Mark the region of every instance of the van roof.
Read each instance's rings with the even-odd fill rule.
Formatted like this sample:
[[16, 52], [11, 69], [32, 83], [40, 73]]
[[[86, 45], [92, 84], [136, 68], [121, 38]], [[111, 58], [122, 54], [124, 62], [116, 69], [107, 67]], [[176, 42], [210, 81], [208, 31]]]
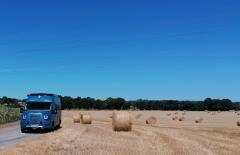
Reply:
[[43, 96], [56, 96], [54, 94], [44, 93], [33, 93], [28, 95], [29, 96], [40, 96], [38, 95]]

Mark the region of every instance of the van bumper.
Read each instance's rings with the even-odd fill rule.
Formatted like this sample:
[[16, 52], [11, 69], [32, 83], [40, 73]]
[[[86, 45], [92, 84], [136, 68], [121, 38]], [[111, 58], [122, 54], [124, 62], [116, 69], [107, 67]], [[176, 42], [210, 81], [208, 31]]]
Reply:
[[28, 125], [24, 128], [31, 129], [44, 129], [44, 127], [39, 125]]
[[22, 128], [20, 129], [52, 129], [52, 125], [51, 121], [46, 121], [41, 124], [29, 124], [29, 122], [25, 121], [21, 121], [20, 127]]

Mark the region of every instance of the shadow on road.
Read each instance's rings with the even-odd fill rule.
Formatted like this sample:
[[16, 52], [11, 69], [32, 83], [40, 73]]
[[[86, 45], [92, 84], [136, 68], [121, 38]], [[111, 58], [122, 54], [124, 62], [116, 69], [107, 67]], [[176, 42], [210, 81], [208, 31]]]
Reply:
[[45, 130], [41, 129], [30, 129], [26, 131], [26, 134], [44, 134], [54, 132], [59, 130], [63, 127], [57, 127], [59, 128], [55, 128], [50, 130], [51, 129], [46, 130], [45, 128]]

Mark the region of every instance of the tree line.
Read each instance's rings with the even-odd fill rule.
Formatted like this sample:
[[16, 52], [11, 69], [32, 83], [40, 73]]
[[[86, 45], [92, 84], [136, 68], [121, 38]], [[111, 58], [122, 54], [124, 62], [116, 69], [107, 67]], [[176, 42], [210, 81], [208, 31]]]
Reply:
[[0, 98], [0, 105], [5, 105], [9, 107], [16, 108], [18, 108], [20, 106], [19, 103], [20, 102], [22, 101], [14, 98], [8, 98], [10, 97], [2, 96], [4, 97]]
[[96, 99], [88, 97], [86, 98], [76, 97], [78, 98], [74, 98], [67, 96], [63, 96], [65, 97], [61, 97], [62, 103], [62, 109], [98, 109], [102, 110], [107, 109], [111, 110], [114, 109], [121, 110], [119, 109], [127, 110], [125, 109], [153, 110], [183, 110], [200, 111], [207, 110], [211, 111], [215, 111], [222, 110], [220, 111], [235, 110], [240, 110], [240, 102], [233, 102], [229, 99], [215, 99], [207, 98], [203, 101], [189, 101], [167, 100], [146, 100], [140, 99], [136, 100], [128, 101], [122, 98], [108, 98], [105, 100]]
[[[88, 110], [93, 109], [97, 109], [102, 110], [107, 109], [111, 110], [114, 109], [118, 110], [123, 109], [123, 110], [130, 109], [135, 110], [133, 109], [146, 110], [182, 110], [201, 111], [206, 110], [213, 111], [222, 110], [220, 111], [235, 110], [240, 110], [240, 102], [233, 102], [229, 99], [215, 99], [207, 98], [203, 101], [189, 101], [167, 100], [146, 100], [142, 99], [134, 100], [126, 100], [123, 98], [107, 98], [106, 100], [96, 99], [89, 97], [83, 98], [79, 97], [73, 98], [69, 96], [60, 96], [62, 103], [62, 109], [86, 109]], [[22, 106], [18, 103], [20, 102], [24, 102], [24, 100], [20, 100], [12, 98], [5, 97], [1, 97], [3, 98], [0, 98], [0, 104], [2, 104], [13, 107], [18, 107]]]

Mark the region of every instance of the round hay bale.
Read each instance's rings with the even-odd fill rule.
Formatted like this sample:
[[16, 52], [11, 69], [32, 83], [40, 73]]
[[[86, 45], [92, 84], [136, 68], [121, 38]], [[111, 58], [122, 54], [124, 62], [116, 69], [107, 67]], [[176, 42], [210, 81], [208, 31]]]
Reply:
[[168, 112], [167, 116], [171, 116], [173, 114], [169, 113]]
[[80, 114], [77, 114], [73, 116], [73, 122], [76, 123], [80, 123], [81, 118]]
[[112, 126], [114, 131], [131, 131], [132, 129], [132, 119], [130, 113], [125, 111], [114, 111], [112, 117]]
[[158, 123], [157, 122], [157, 118], [153, 116], [151, 116], [146, 120], [146, 124], [150, 124], [150, 125]]
[[240, 112], [238, 112], [237, 114], [239, 117], [240, 113]]
[[172, 120], [177, 120], [178, 118], [179, 117], [176, 116], [172, 117]]
[[143, 114], [137, 114], [135, 117], [135, 119], [139, 119], [142, 115]]
[[82, 124], [92, 124], [92, 118], [90, 114], [82, 114], [81, 116], [81, 120]]
[[203, 118], [199, 117], [201, 118], [197, 118], [195, 121], [195, 123], [201, 123], [203, 120]]
[[237, 121], [237, 126], [240, 126], [240, 117]]
[[181, 117], [177, 120], [182, 121], [186, 120], [185, 119], [185, 117]]
[[135, 107], [134, 106], [130, 106], [130, 110], [133, 111], [135, 110]]

